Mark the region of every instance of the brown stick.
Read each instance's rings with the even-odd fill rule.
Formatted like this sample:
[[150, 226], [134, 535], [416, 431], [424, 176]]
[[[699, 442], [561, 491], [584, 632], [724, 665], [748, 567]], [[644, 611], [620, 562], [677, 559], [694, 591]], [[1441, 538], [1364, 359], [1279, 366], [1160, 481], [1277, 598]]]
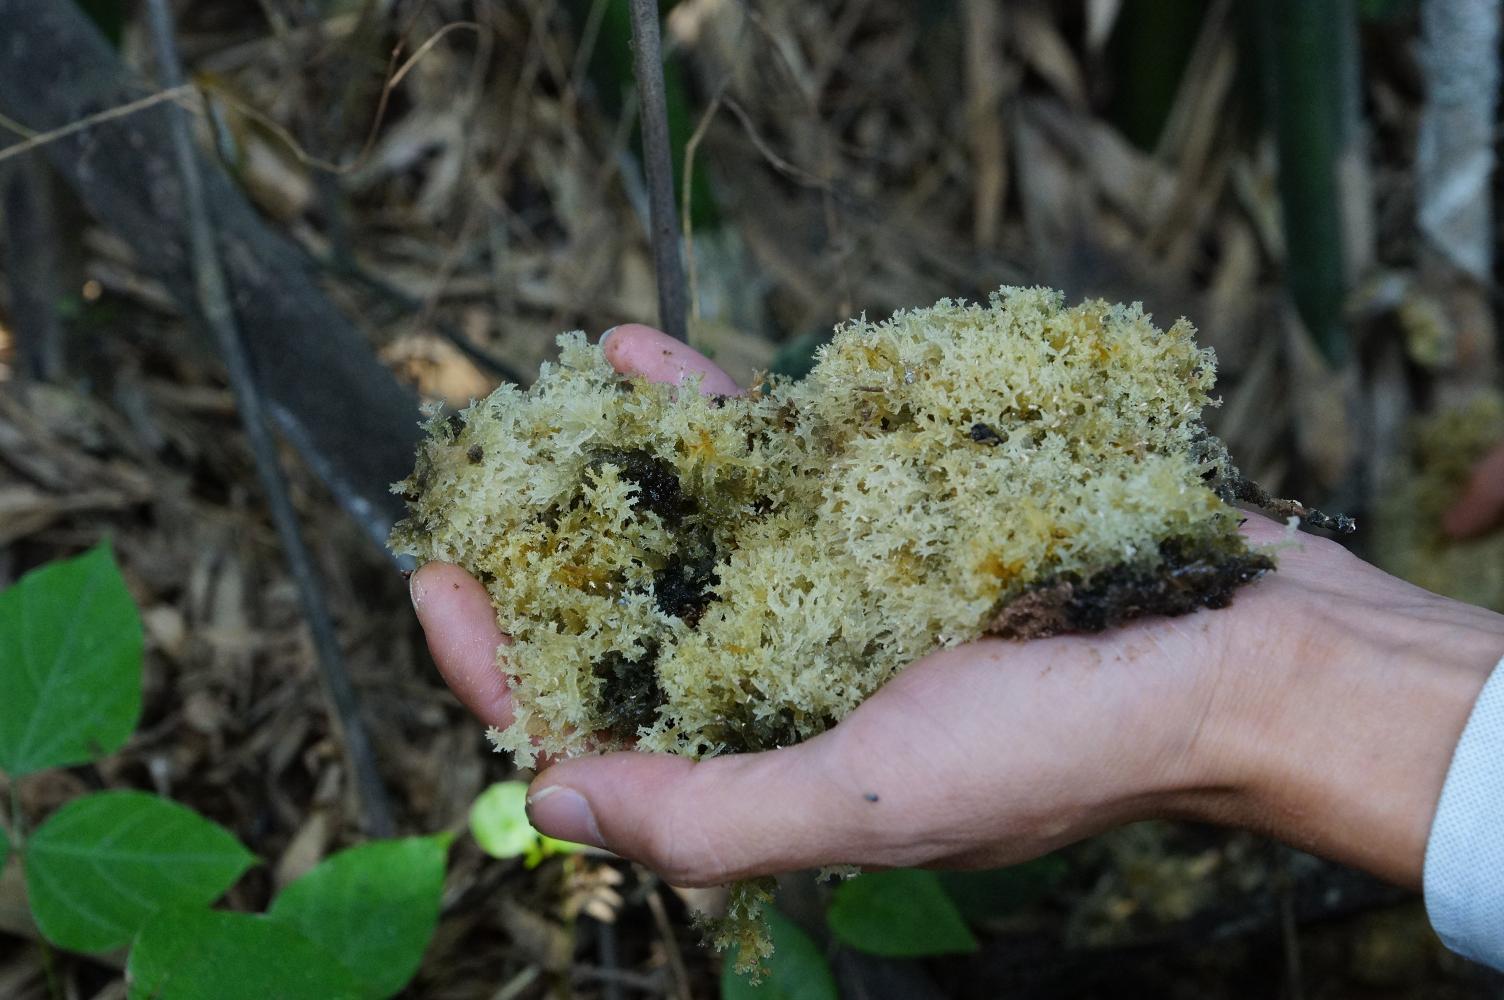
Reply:
[[663, 330], [680, 341], [687, 341], [686, 290], [674, 201], [673, 166], [668, 125], [657, 0], [630, 0], [634, 66], [643, 137], [643, 155], [649, 199], [651, 237], [659, 302], [659, 323]]

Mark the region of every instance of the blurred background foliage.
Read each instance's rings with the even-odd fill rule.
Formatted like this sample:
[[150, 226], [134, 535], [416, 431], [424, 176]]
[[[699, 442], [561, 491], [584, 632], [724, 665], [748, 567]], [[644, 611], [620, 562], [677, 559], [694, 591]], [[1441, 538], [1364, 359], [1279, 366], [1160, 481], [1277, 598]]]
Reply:
[[[1445, 542], [1433, 523], [1476, 453], [1499, 440], [1494, 203], [1499, 5], [1388, 0], [1061, 0], [829, 0], [681, 0], [661, 5], [673, 159], [691, 296], [690, 340], [744, 381], [768, 369], [798, 374], [835, 323], [1022, 283], [1143, 304], [1164, 325], [1186, 315], [1219, 357], [1222, 404], [1209, 418], [1245, 471], [1271, 490], [1359, 515], [1361, 553], [1480, 602], [1504, 607], [1504, 541]], [[313, 277], [305, 294], [347, 318], [398, 385], [453, 406], [536, 371], [559, 331], [657, 318], [626, 0], [180, 0], [177, 23], [204, 153]], [[174, 797], [226, 825], [268, 862], [233, 889], [231, 903], [258, 912], [277, 889], [362, 833], [339, 733], [325, 708], [299, 602], [258, 488], [226, 378], [153, 248], [128, 235], [141, 219], [94, 197], [44, 115], [13, 90], [0, 98], [0, 585], [110, 535], [147, 628], [146, 709], [140, 733], [101, 763], [17, 782], [16, 808], [38, 816], [88, 789], [140, 787]], [[1252, 835], [1150, 823], [1105, 836], [1023, 871], [943, 877], [980, 944], [973, 953], [919, 961], [864, 957], [822, 929], [827, 890], [789, 889], [781, 905], [829, 957], [842, 996], [1466, 997], [1495, 995], [1499, 984], [1440, 949], [1416, 899]], [[715, 996], [720, 964], [695, 946], [686, 899], [638, 868], [589, 854], [497, 861], [463, 840], [456, 845], [438, 935], [409, 995], [426, 997]], [[316, 446], [291, 439], [284, 462], [401, 829], [460, 830], [478, 793], [511, 773], [437, 681], [407, 609], [402, 578], [345, 511], [384, 499], [331, 493]], [[118, 959], [56, 956], [37, 946], [12, 866], [0, 878], [0, 996], [121, 997]], [[81, 8], [150, 96], [155, 72], [142, 12], [125, 0], [49, 0]], [[274, 360], [289, 350], [290, 327], [242, 325]], [[172, 190], [141, 148], [110, 167]], [[88, 122], [66, 142], [133, 133], [129, 118]], [[412, 442], [372, 431], [363, 446], [407, 456]], [[331, 371], [322, 391], [336, 401], [363, 398]], [[0, 38], [26, 9], [0, 2]], [[352, 403], [345, 417], [359, 438], [367, 413]], [[49, 94], [80, 84], [60, 69]]]

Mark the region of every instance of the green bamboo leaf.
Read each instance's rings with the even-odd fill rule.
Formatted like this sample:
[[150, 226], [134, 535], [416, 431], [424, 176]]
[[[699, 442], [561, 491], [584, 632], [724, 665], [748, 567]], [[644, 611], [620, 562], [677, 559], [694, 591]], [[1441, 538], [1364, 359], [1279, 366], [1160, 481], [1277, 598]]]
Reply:
[[750, 978], [735, 971], [738, 956], [735, 951], [727, 955], [722, 974], [721, 1000], [838, 1000], [839, 995], [832, 970], [816, 944], [802, 929], [771, 907], [764, 907], [763, 914], [767, 922], [774, 950], [770, 958], [764, 961], [762, 979], [754, 986]]
[[336, 958], [357, 977], [363, 997], [387, 997], [399, 991], [416, 972], [437, 924], [449, 834], [430, 837], [375, 841], [334, 854], [281, 892], [266, 915], [287, 925]]
[[102, 544], [75, 558], [51, 563], [32, 572], [0, 594], [0, 768], [13, 778], [49, 768], [86, 762], [119, 749], [136, 725], [141, 705], [142, 630], [139, 615], [107, 545]]
[[340, 1000], [357, 1000], [365, 995], [349, 970], [286, 923], [250, 914], [190, 908], [167, 910], [157, 915], [142, 929], [130, 953], [126, 968], [129, 1000]]
[[867, 874], [846, 881], [836, 888], [827, 916], [828, 925], [839, 940], [856, 949], [883, 956], [908, 957], [976, 951], [977, 942], [934, 872], [912, 869], [897, 870]]
[[28, 839], [24, 853], [27, 888], [33, 913], [43, 936], [60, 947], [83, 952], [101, 951], [125, 944], [156, 912], [170, 907], [207, 905], [225, 891], [256, 860], [232, 834], [189, 809], [153, 795], [129, 790], [83, 796], [60, 808]]

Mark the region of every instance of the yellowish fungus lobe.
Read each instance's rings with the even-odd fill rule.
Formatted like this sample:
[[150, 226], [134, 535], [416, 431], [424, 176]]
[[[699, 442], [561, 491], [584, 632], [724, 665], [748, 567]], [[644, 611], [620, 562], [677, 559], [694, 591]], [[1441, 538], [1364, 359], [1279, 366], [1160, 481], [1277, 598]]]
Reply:
[[560, 337], [561, 356], [528, 391], [506, 385], [454, 417], [432, 415], [414, 474], [398, 486], [412, 512], [393, 532], [393, 548], [421, 559], [456, 562], [486, 583], [502, 630], [514, 638], [503, 665], [513, 689], [517, 721], [494, 739], [526, 766], [539, 754], [569, 754], [628, 745], [692, 756], [775, 747], [808, 738], [839, 721], [897, 672], [926, 653], [992, 633], [1018, 637], [1103, 629], [1142, 614], [1178, 614], [1227, 604], [1234, 589], [1273, 566], [1267, 555], [1248, 550], [1236, 530], [1235, 471], [1199, 420], [1214, 380], [1214, 359], [1185, 320], [1162, 332], [1137, 308], [1091, 301], [1066, 309], [1059, 294], [1044, 289], [1002, 289], [987, 306], [953, 302], [841, 327], [804, 381], [773, 380], [740, 398], [722, 398], [618, 375], [578, 332]]

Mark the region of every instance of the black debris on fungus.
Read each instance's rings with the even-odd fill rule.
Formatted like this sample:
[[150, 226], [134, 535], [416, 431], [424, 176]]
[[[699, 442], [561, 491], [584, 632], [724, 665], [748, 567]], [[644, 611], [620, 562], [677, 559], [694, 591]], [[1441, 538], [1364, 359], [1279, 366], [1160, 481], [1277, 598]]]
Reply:
[[467, 459], [472, 464], [478, 464], [484, 459], [484, 452], [483, 447], [479, 444], [472, 444], [467, 451]]
[[975, 442], [993, 445], [1003, 443], [1005, 439], [995, 430], [987, 424], [978, 422], [973, 424], [970, 429], [969, 436]]
[[670, 527], [676, 526], [686, 517], [697, 513], [699, 508], [694, 498], [684, 492], [676, 470], [670, 461], [640, 449], [609, 449], [598, 452], [588, 465], [591, 470], [597, 470], [607, 464], [615, 466], [622, 479], [636, 484], [638, 492], [633, 505], [654, 512]]
[[1040, 582], [1005, 604], [994, 617], [987, 631], [1006, 638], [1028, 639], [1073, 632], [1098, 633], [1139, 617], [1152, 615], [1181, 616], [1205, 608], [1217, 609], [1228, 606], [1236, 589], [1275, 568], [1272, 558], [1263, 553], [1236, 549], [1213, 541], [1171, 537], [1159, 543], [1160, 563], [1120, 563], [1083, 580], [1075, 573], [1064, 573]]
[[712, 590], [718, 580], [715, 570], [717, 559], [714, 549], [707, 544], [700, 544], [688, 555], [682, 550], [671, 557], [663, 568], [654, 574], [654, 594], [657, 607], [666, 614], [681, 618], [692, 628], [697, 625], [706, 607], [716, 596]]
[[601, 682], [598, 704], [600, 727], [619, 740], [630, 740], [635, 738], [639, 729], [651, 725], [657, 720], [657, 708], [665, 702], [665, 696], [659, 684], [655, 669], [658, 651], [656, 646], [650, 646], [637, 660], [630, 660], [620, 651], [612, 651], [593, 664], [593, 673]]

